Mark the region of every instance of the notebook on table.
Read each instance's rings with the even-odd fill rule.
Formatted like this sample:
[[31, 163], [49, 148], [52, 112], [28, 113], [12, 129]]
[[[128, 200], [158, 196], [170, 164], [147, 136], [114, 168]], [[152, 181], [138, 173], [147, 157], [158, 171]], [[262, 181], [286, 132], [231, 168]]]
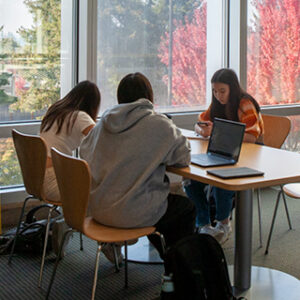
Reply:
[[181, 131], [182, 135], [188, 138], [189, 139], [196, 139], [205, 140], [209, 140], [209, 137], [205, 137], [197, 133], [193, 130], [189, 130], [181, 128], [179, 128]]
[[216, 169], [209, 170], [208, 169], [207, 174], [213, 175], [223, 179], [229, 179], [247, 177], [260, 176], [264, 175], [264, 172], [254, 169], [246, 167], [240, 167], [236, 168]]
[[207, 167], [229, 165], [233, 165], [237, 163], [239, 157], [244, 135], [245, 128], [245, 124], [237, 122], [218, 118], [214, 118], [213, 126], [208, 146], [206, 153], [196, 154], [191, 154], [191, 163], [198, 165], [202, 167]]

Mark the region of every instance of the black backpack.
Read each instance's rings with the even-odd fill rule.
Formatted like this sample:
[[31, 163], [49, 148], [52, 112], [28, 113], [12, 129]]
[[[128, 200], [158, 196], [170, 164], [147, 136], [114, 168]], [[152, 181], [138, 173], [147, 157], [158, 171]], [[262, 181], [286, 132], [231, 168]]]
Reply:
[[222, 248], [218, 242], [211, 236], [206, 234], [195, 234], [184, 238], [179, 241], [172, 247], [167, 250], [165, 259], [166, 271], [169, 274], [174, 285], [174, 293], [164, 298], [178, 300], [185, 299], [194, 300], [192, 299], [203, 300], [229, 300], [236, 299], [233, 294], [226, 261]]
[[[36, 213], [42, 209], [46, 207], [50, 207], [50, 204], [42, 204], [31, 209], [27, 214], [25, 220], [21, 222], [20, 226], [19, 233], [16, 243], [14, 252], [23, 254], [27, 253], [34, 254], [41, 254], [43, 250], [45, 235], [47, 219], [37, 220]], [[4, 234], [0, 236], [0, 254], [9, 254], [12, 246], [17, 228], [16, 227], [9, 230]], [[50, 219], [50, 230], [52, 229], [53, 225], [57, 219], [61, 217], [60, 212], [55, 209], [57, 216]], [[47, 246], [47, 252], [52, 250], [52, 245], [51, 232], [49, 235]]]

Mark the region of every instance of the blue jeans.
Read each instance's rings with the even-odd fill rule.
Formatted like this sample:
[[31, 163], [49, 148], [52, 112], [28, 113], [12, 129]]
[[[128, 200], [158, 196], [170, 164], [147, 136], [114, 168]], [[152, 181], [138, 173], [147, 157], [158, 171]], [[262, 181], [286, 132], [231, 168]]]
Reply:
[[[191, 180], [186, 184], [184, 185], [184, 189], [187, 195], [194, 203], [196, 207], [197, 214], [196, 221], [196, 226], [203, 226], [211, 223], [210, 218], [210, 207], [207, 198], [207, 196], [204, 190], [207, 185], [198, 181]], [[212, 194], [215, 200], [216, 208], [216, 215], [215, 217], [217, 221], [221, 221], [229, 217], [231, 212], [232, 206], [232, 200], [235, 192], [222, 189], [216, 187], [212, 187]]]

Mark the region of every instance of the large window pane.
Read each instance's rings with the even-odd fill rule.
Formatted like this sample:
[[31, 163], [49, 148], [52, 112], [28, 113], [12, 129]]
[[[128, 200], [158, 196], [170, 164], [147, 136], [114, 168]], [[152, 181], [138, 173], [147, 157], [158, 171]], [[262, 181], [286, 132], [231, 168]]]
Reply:
[[18, 160], [16, 155], [13, 143], [12, 138], [0, 138], [0, 160], [1, 164], [0, 173], [0, 185], [1, 187], [19, 184], [23, 184], [21, 172], [19, 166]]
[[[67, 35], [65, 31], [69, 28], [61, 28], [61, 24], [67, 24], [61, 17], [61, 6], [64, 1], [58, 0], [47, 1], [19, 0], [0, 0], [0, 121], [10, 121], [34, 119], [39, 119], [50, 105], [61, 97], [61, 75], [66, 64], [71, 55], [70, 52], [61, 52], [61, 36], [71, 44], [72, 36], [70, 31]], [[68, 9], [72, 12], [70, 4]], [[68, 80], [65, 76], [63, 80]]]
[[121, 78], [130, 72], [141, 72], [147, 76], [151, 82], [154, 90], [156, 108], [165, 111], [192, 110], [203, 108], [206, 103], [206, 64], [207, 42], [206, 36], [207, 10], [207, 2], [203, 0], [186, 1], [180, 0], [159, 1], [129, 0], [124, 1], [116, 0], [98, 0], [98, 31], [97, 68], [97, 82], [101, 90], [102, 98], [101, 109], [102, 111], [116, 103], [116, 88]]
[[[66, 0], [8, 0], [0, 0], [0, 123], [16, 122], [41, 119], [48, 107], [56, 101], [70, 89], [72, 76], [72, 1]], [[18, 184], [23, 184], [10, 133], [3, 129], [0, 133], [0, 187]]]
[[299, 41], [300, 19], [300, 0], [248, 0], [248, 10], [249, 14], [248, 23], [248, 44], [247, 67], [247, 90], [258, 100], [261, 105], [275, 105], [300, 103], [300, 69], [299, 64], [300, 56]]

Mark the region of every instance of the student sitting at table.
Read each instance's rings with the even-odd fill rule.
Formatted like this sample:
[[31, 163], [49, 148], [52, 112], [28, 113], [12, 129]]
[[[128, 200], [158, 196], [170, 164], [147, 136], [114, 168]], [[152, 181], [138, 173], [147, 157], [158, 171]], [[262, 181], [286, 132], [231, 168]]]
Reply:
[[[100, 92], [96, 84], [89, 81], [82, 81], [75, 86], [67, 95], [50, 106], [45, 115], [42, 121], [40, 131], [40, 136], [45, 140], [47, 147], [47, 159], [44, 183], [43, 185], [46, 198], [53, 201], [60, 201], [60, 196], [51, 157], [50, 149], [53, 147], [66, 154], [71, 155], [74, 150], [80, 146], [82, 140], [90, 131], [95, 125], [97, 115], [99, 110], [101, 97]], [[52, 246], [57, 252], [59, 248], [58, 243]], [[59, 230], [63, 230], [64, 226], [59, 226]], [[60, 236], [62, 232], [57, 235]]]
[[[87, 161], [90, 167], [92, 179], [90, 205], [92, 217], [97, 221], [105, 225], [126, 228], [136, 228], [148, 226], [153, 226], [164, 236], [167, 248], [182, 238], [194, 232], [196, 212], [194, 205], [189, 199], [183, 196], [171, 194], [169, 180], [166, 174], [166, 166], [188, 166], [190, 162], [190, 144], [181, 132], [167, 116], [155, 112], [153, 105], [153, 91], [149, 81], [142, 73], [133, 73], [127, 75], [120, 81], [117, 92], [118, 104], [104, 113], [100, 121], [89, 135], [83, 142], [80, 149], [80, 156]], [[159, 237], [155, 235], [149, 235], [149, 239], [159, 252], [163, 259], [163, 254]], [[120, 245], [117, 250], [120, 257]]]
[[72, 151], [79, 147], [83, 139], [95, 125], [96, 118], [99, 110], [101, 97], [100, 92], [96, 84], [89, 81], [82, 81], [75, 86], [67, 95], [50, 106], [45, 115], [42, 121], [40, 131], [40, 136], [46, 141], [48, 155], [47, 159], [46, 172], [44, 182], [44, 189], [47, 198], [58, 202], [60, 197], [52, 162], [50, 148], [54, 147], [65, 154], [72, 155]]
[[[263, 143], [263, 138], [264, 128], [259, 106], [255, 99], [241, 88], [236, 74], [233, 70], [224, 68], [216, 71], [211, 80], [212, 88], [212, 102], [208, 109], [199, 115], [198, 120], [202, 123], [196, 123], [195, 128], [195, 132], [205, 137], [210, 136], [214, 118], [216, 117], [241, 122], [246, 124], [244, 138], [244, 142], [257, 143]], [[209, 234], [213, 236], [222, 244], [227, 240], [231, 232], [230, 215], [232, 207], [232, 200], [235, 192], [215, 187], [212, 187], [212, 194], [214, 198], [216, 207], [216, 215], [215, 217], [217, 222], [215, 227], [211, 226], [210, 213], [210, 205], [208, 202], [206, 193], [207, 185], [198, 181], [190, 180], [184, 180], [184, 189], [189, 198], [195, 203], [197, 211], [196, 223], [199, 228], [199, 232]]]

